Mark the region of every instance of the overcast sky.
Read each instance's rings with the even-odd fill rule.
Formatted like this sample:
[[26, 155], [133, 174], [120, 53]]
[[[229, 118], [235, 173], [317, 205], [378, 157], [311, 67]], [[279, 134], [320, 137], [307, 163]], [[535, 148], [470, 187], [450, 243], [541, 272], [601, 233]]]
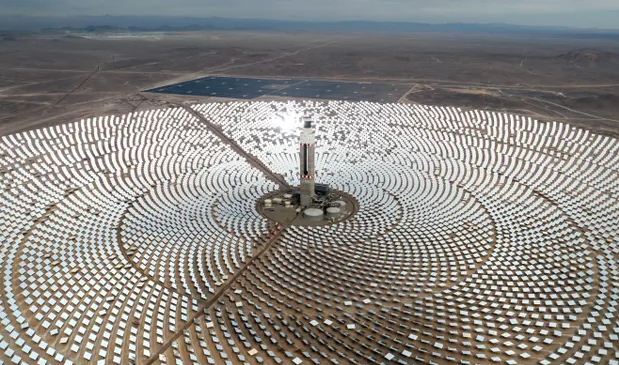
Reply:
[[212, 16], [301, 20], [363, 20], [431, 22], [501, 22], [532, 25], [554, 25], [619, 29], [619, 0], [0, 0], [0, 14], [43, 15], [147, 15]]

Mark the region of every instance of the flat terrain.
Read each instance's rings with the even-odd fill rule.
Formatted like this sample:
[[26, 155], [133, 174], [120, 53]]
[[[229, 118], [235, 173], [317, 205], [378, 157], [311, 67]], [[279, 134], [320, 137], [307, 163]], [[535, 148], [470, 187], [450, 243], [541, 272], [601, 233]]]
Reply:
[[[52, 35], [5, 37], [0, 39], [0, 133], [4, 134], [101, 114], [120, 113], [172, 104], [225, 99], [220, 97], [188, 95], [178, 96], [142, 92], [151, 89], [211, 76], [278, 78], [301, 82], [306, 79], [318, 80], [386, 83], [400, 94], [378, 100], [510, 111], [530, 115], [540, 119], [560, 120], [617, 136], [619, 117], [619, 42], [611, 40], [502, 36], [426, 34], [327, 34], [302, 33], [187, 32], [156, 36]], [[279, 99], [306, 95], [268, 93], [260, 99]], [[343, 93], [333, 93], [333, 98], [346, 98]], [[377, 95], [367, 95], [367, 100], [377, 100]], [[350, 94], [349, 100], [358, 100]]]
[[[149, 364], [332, 364], [489, 363], [520, 364], [618, 363], [619, 326], [611, 322], [619, 309], [619, 177], [619, 139], [595, 135], [562, 123], [530, 122], [528, 117], [495, 112], [501, 110], [570, 123], [619, 136], [619, 44], [615, 41], [436, 35], [299, 34], [202, 32], [149, 36], [28, 36], [0, 39], [0, 131], [1, 135], [98, 116], [70, 126], [0, 138], [0, 269], [5, 275], [0, 297], [0, 363]], [[352, 215], [333, 225], [303, 226], [278, 214], [261, 216], [256, 203], [272, 192], [298, 185], [299, 136], [295, 130], [295, 117], [309, 112], [318, 120], [317, 178], [351, 197]], [[385, 92], [395, 104], [311, 101], [252, 103], [209, 103], [220, 100], [281, 100], [322, 96], [338, 87], [348, 89], [331, 97], [381, 101]], [[457, 106], [420, 108], [414, 103]], [[217, 89], [215, 96], [203, 91], [208, 87]], [[104, 116], [142, 110], [140, 114]], [[299, 86], [299, 94], [282, 94]], [[163, 92], [180, 87], [180, 95]]]

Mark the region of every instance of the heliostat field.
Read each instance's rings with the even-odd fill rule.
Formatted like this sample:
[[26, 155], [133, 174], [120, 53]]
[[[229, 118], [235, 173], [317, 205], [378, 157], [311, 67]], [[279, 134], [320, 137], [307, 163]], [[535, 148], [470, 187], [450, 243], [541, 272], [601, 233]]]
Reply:
[[[145, 111], [121, 116], [104, 116], [3, 137], [0, 141], [1, 184], [0, 251], [3, 279], [0, 295], [0, 362], [22, 364], [417, 364], [619, 364], [618, 283], [618, 140], [560, 123], [544, 123], [512, 114], [415, 105], [333, 101], [250, 102], [238, 101]], [[299, 185], [297, 116], [311, 117], [316, 125], [316, 179], [355, 198], [359, 208], [351, 218], [331, 225], [308, 226], [276, 224], [257, 211], [256, 200], [286, 185]]]

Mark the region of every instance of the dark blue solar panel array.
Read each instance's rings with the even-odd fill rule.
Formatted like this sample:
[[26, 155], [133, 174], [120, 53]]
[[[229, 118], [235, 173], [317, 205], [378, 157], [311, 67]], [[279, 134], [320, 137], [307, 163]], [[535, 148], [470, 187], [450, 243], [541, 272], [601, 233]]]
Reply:
[[147, 90], [147, 92], [184, 95], [207, 96], [226, 98], [252, 99], [267, 95], [285, 97], [361, 101], [395, 102], [410, 89], [411, 85], [402, 84], [346, 82], [307, 80], [278, 79], [238, 78], [230, 77], [207, 77], [203, 78]]

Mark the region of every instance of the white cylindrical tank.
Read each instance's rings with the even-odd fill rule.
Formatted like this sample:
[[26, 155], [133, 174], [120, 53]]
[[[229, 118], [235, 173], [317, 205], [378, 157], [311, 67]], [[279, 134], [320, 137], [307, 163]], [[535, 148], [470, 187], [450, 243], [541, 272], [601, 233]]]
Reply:
[[327, 217], [334, 217], [338, 216], [341, 212], [341, 209], [337, 207], [330, 207], [326, 209]]
[[286, 194], [285, 195], [284, 193], [283, 198], [288, 200], [292, 198], [293, 195], [288, 193]]
[[271, 207], [272, 205], [272, 200], [270, 199], [265, 199], [264, 202], [264, 206], [267, 207]]
[[285, 200], [284, 203], [285, 208], [290, 208], [291, 206], [291, 202], [289, 200]]
[[321, 209], [313, 208], [309, 208], [304, 211], [304, 216], [311, 220], [321, 220], [324, 214], [323, 210]]
[[332, 202], [333, 205], [341, 208], [345, 206], [346, 204], [346, 202], [342, 200], [337, 200]]
[[282, 202], [282, 198], [274, 198], [273, 201], [274, 204], [281, 204]]

